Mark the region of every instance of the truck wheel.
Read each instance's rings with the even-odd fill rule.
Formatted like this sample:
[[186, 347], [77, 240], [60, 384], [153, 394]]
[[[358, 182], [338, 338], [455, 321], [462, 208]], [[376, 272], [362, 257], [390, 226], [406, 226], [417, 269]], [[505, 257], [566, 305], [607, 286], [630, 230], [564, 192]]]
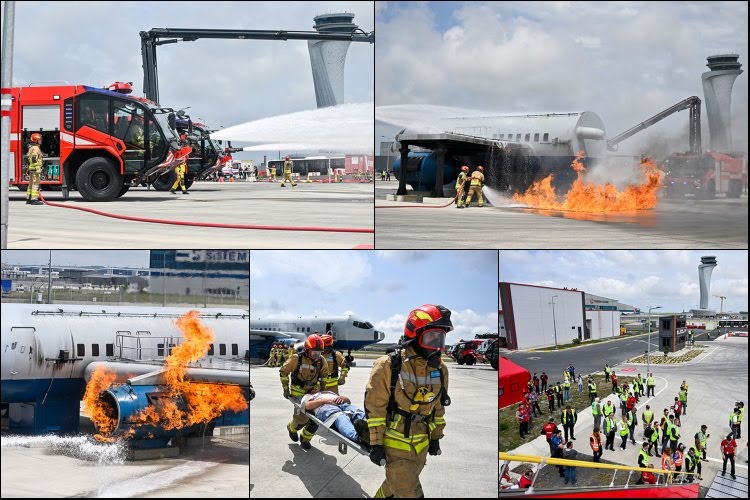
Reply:
[[89, 201], [111, 201], [115, 199], [122, 188], [123, 184], [123, 180], [112, 161], [106, 158], [100, 157], [96, 157], [88, 159], [80, 166], [76, 174], [76, 185], [83, 198]]
[[474, 357], [472, 356], [465, 356], [464, 359], [465, 363], [470, 366], [475, 364], [476, 361]]
[[158, 191], [169, 191], [174, 183], [176, 179], [176, 174], [173, 170], [163, 174], [160, 176], [156, 177], [154, 181], [152, 182], [152, 186]]
[[463, 365], [464, 364], [464, 360], [461, 358], [459, 358], [458, 357], [457, 362], [459, 365]]
[[735, 179], [730, 181], [729, 189], [727, 193], [727, 198], [739, 198], [742, 192], [742, 184], [740, 180]]
[[189, 190], [192, 185], [195, 179], [193, 178], [189, 179], [185, 179], [184, 183], [185, 185], [186, 191], [188, 188]]
[[127, 193], [131, 186], [129, 185], [123, 185], [120, 191], [117, 196], [117, 198], [123, 197], [122, 196], [126, 193]]
[[498, 370], [499, 368], [499, 366], [498, 359], [491, 359], [490, 362], [491, 365], [494, 370]]

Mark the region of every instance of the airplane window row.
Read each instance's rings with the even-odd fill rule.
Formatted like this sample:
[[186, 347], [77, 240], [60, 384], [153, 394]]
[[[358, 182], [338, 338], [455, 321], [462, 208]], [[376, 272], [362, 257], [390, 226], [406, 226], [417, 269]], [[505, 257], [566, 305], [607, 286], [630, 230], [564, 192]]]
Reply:
[[[493, 138], [500, 140], [505, 140], [505, 134], [493, 134]], [[527, 132], [524, 136], [524, 142], [531, 142], [531, 134]], [[549, 133], [544, 133], [542, 137], [542, 142], [549, 142]], [[534, 133], [533, 142], [540, 142], [539, 139], [540, 133]], [[523, 135], [519, 133], [515, 135], [515, 141], [520, 142]], [[509, 142], [514, 140], [514, 134], [510, 133], [506, 135]]]
[[311, 330], [310, 327], [307, 327], [305, 330], [305, 327], [297, 327], [297, 332], [306, 333], [304, 332], [310, 333]]
[[[100, 348], [99, 344], [91, 344], [91, 356], [96, 357], [100, 356]], [[77, 344], [77, 357], [84, 357], [86, 354], [85, 344]], [[114, 344], [108, 344], [105, 344], [106, 356], [110, 357], [114, 356]], [[231, 344], [231, 355], [235, 356], [239, 355], [239, 348], [238, 344]], [[227, 347], [226, 344], [219, 344], [219, 355], [226, 355], [227, 351]], [[164, 344], [157, 344], [157, 356], [164, 356]], [[209, 356], [214, 355], [214, 344], [210, 344], [208, 354]], [[169, 353], [171, 353], [171, 348], [176, 346], [174, 344], [170, 344], [169, 349]]]

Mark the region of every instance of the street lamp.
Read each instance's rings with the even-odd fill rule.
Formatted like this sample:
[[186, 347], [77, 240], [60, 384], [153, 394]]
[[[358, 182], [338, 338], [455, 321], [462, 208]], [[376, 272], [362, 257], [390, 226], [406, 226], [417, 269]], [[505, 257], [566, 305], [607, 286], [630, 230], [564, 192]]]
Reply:
[[554, 336], [555, 342], [555, 349], [558, 349], [558, 346], [556, 334], [556, 326], [555, 311], [555, 307], [554, 309], [555, 304], [554, 299], [559, 296], [558, 295], [554, 295], [553, 297], [552, 295], [552, 301], [549, 303], [552, 305], [553, 319]]
[[650, 372], [650, 361], [651, 339], [651, 328], [650, 317], [651, 311], [657, 309], [661, 308], [661, 306], [649, 306], [648, 311], [648, 320], [647, 318], [648, 326], [648, 340], [647, 363], [647, 377]]

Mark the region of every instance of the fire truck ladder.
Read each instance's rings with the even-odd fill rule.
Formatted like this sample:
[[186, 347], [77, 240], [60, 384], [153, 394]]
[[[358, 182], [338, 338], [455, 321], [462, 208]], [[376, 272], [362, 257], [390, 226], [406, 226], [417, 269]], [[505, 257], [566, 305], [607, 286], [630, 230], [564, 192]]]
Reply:
[[[535, 491], [534, 485], [541, 470], [544, 465], [563, 466], [572, 466], [584, 468], [592, 468], [604, 471], [609, 470], [613, 471], [610, 485], [603, 485], [597, 490], [602, 492], [602, 497], [607, 498], [621, 497], [621, 495], [613, 495], [614, 491], [631, 490], [630, 498], [642, 496], [637, 494], [638, 489], [659, 488], [679, 488], [683, 494], [673, 496], [698, 498], [699, 482], [688, 483], [685, 479], [686, 475], [697, 476], [697, 473], [678, 472], [668, 473], [663, 470], [612, 464], [573, 460], [500, 452], [499, 459], [507, 464], [511, 462], [519, 462], [540, 464], [536, 469], [530, 488], [523, 490], [516, 489], [500, 490], [502, 496], [527, 496], [536, 494], [543, 495], [551, 493], [549, 489]], [[634, 472], [652, 472], [656, 477], [658, 482], [654, 485], [628, 485]], [[615, 479], [618, 472], [628, 472], [625, 485], [615, 485]], [[558, 491], [568, 493], [574, 493], [576, 489], [567, 488]], [[578, 488], [582, 492], [591, 492], [591, 488]]]
[[351, 33], [323, 33], [315, 31], [254, 30], [210, 29], [159, 28], [155, 28], [149, 31], [140, 31], [144, 78], [144, 93], [147, 98], [156, 103], [159, 101], [158, 74], [156, 51], [156, 46], [184, 41], [195, 41], [200, 38], [250, 40], [321, 40], [361, 42], [367, 42], [374, 44], [375, 36], [374, 32], [366, 33], [360, 29]]
[[616, 151], [619, 143], [627, 139], [637, 133], [651, 126], [665, 118], [675, 113], [686, 109], [690, 110], [689, 136], [690, 154], [699, 154], [702, 152], [701, 141], [701, 130], [700, 119], [701, 99], [695, 96], [692, 96], [666, 109], [607, 141], [607, 148], [611, 151]]

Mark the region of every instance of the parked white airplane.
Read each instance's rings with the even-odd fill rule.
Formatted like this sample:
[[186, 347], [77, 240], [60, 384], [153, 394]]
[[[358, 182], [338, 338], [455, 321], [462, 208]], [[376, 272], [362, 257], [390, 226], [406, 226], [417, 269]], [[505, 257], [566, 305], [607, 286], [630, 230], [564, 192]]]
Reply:
[[[4, 303], [2, 307], [2, 340], [1, 398], [3, 410], [8, 409], [11, 430], [36, 433], [53, 432], [77, 432], [79, 427], [79, 406], [89, 376], [97, 366], [104, 366], [118, 375], [118, 382], [129, 381], [127, 394], [113, 391], [109, 397], [121, 423], [134, 412], [151, 403], [160, 386], [159, 372], [172, 347], [181, 344], [183, 337], [175, 322], [188, 309], [136, 306], [98, 306], [65, 304], [41, 305]], [[249, 316], [246, 311], [231, 309], [199, 309], [201, 323], [211, 328], [216, 338], [198, 367], [187, 368], [186, 379], [209, 383], [238, 384], [249, 396], [249, 367], [243, 362], [248, 358], [249, 348], [248, 334]], [[249, 422], [248, 411], [240, 413], [225, 413], [215, 425], [235, 425]]]
[[371, 323], [350, 315], [346, 316], [333, 317], [266, 319], [251, 319], [250, 342], [251, 356], [255, 358], [266, 358], [272, 344], [276, 342], [301, 341], [316, 331], [322, 334], [330, 332], [334, 340], [334, 348], [338, 350], [356, 350], [384, 339], [384, 333], [376, 330]]

